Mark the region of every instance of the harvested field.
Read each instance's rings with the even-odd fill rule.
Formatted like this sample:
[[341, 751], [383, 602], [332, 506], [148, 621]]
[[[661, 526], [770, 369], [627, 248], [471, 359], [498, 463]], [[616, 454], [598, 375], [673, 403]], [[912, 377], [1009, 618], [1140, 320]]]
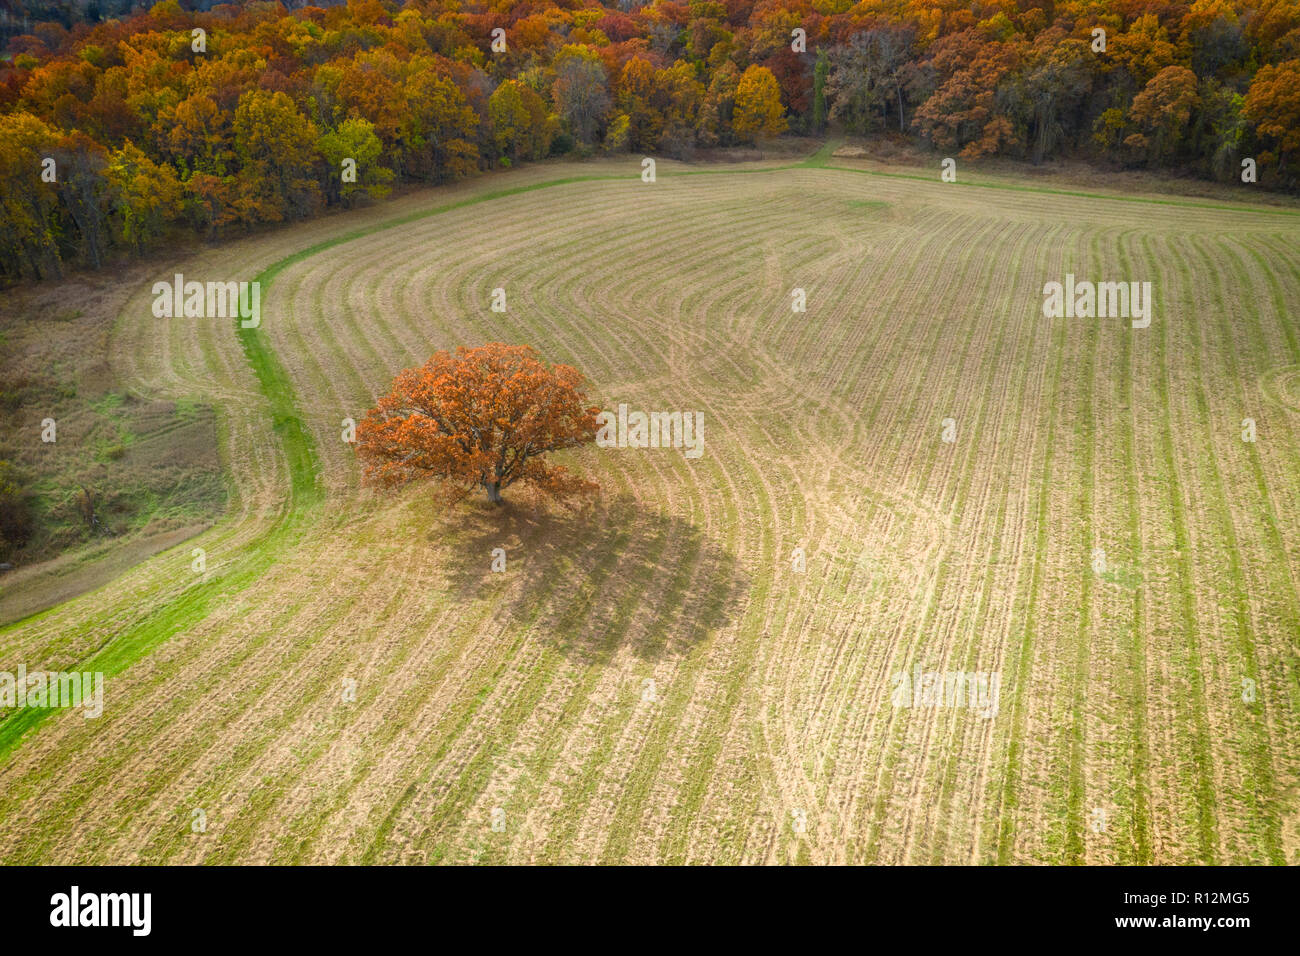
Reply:
[[[231, 500], [222, 522], [91, 592], [0, 630], [0, 661], [108, 674], [104, 717], [24, 711], [0, 715], [0, 861], [23, 863], [1300, 863], [1300, 798], [1300, 212], [1198, 200], [1166, 200], [888, 175], [824, 150], [810, 161], [695, 167], [660, 161], [657, 183], [641, 182], [639, 160], [537, 166], [222, 247], [158, 271], [263, 280], [262, 328], [238, 333], [232, 320], [154, 319], [147, 282], [124, 308], [107, 351], [116, 378], [153, 400], [196, 399], [215, 410]], [[591, 510], [571, 513], [517, 493], [500, 512], [478, 503], [441, 513], [425, 488], [378, 496], [363, 487], [341, 420], [361, 417], [397, 372], [438, 350], [490, 341], [522, 343], [585, 372], [600, 407], [702, 411], [706, 450], [695, 460], [674, 449], [582, 449], [570, 462], [604, 488]], [[1156, 309], [1148, 329], [1121, 318], [1044, 318], [1043, 284], [1066, 276], [1152, 282]], [[997, 674], [992, 707], [895, 705], [898, 674]], [[490, 310], [492, 289], [506, 289], [507, 312]], [[508, 554], [506, 573], [489, 571], [495, 547]], [[793, 289], [806, 290], [807, 312], [792, 311]]]

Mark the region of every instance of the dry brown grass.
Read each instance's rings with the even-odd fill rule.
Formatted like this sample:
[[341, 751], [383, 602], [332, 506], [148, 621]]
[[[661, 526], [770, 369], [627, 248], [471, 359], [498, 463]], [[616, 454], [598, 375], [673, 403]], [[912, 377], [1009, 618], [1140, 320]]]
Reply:
[[[638, 163], [609, 161], [579, 171], [624, 178], [570, 183], [456, 208], [325, 249], [279, 272], [265, 304], [264, 333], [286, 370], [320, 455], [324, 501], [293, 507], [281, 446], [229, 322], [153, 321], [144, 285], [126, 304], [112, 342], [113, 372], [158, 399], [197, 390], [221, 412], [223, 458], [239, 495], [229, 520], [91, 594], [0, 635], [0, 660], [69, 666], [188, 598], [190, 544], [205, 546], [216, 596], [200, 617], [111, 678], [105, 718], [51, 717], [0, 764], [0, 858], [21, 862], [1279, 862], [1293, 855], [1298, 727], [1294, 637], [1300, 630], [1298, 418], [1276, 369], [1297, 365], [1297, 219], [1272, 213], [966, 187], [832, 169], [692, 170], [661, 162], [659, 183], [641, 184]], [[338, 423], [362, 412], [396, 372], [441, 347], [517, 340], [585, 370], [602, 405], [704, 411], [706, 454], [589, 450], [576, 458], [606, 489], [594, 512], [574, 517], [522, 499], [501, 516], [474, 510], [439, 516], [418, 488], [389, 501], [362, 491]], [[176, 269], [242, 277], [349, 228], [556, 174], [527, 170], [206, 253]], [[1111, 321], [1043, 319], [1041, 284], [1065, 273], [1156, 281], [1159, 313], [1148, 331]], [[961, 708], [892, 707], [891, 675], [912, 668], [1001, 672], [1001, 709], [992, 721]], [[1110, 581], [1089, 569], [1098, 546], [1130, 575]], [[1260, 442], [1241, 443], [1239, 420], [1257, 418]], [[490, 289], [507, 288], [509, 313], [489, 311]], [[508, 550], [507, 574], [489, 573], [492, 547]], [[808, 314], [790, 312], [792, 287], [808, 289]], [[1256, 680], [1258, 702], [1242, 703], [1240, 678]], [[957, 442], [940, 442], [940, 421], [957, 419]], [[794, 547], [807, 549], [807, 573], [791, 571]], [[190, 832], [194, 809], [206, 810], [207, 833]], [[357, 702], [340, 700], [344, 678], [357, 680]]]

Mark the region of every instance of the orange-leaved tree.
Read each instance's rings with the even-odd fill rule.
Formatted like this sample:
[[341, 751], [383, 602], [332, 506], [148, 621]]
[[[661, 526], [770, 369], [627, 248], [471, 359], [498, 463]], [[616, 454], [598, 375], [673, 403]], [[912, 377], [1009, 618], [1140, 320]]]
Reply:
[[482, 487], [492, 503], [501, 504], [501, 491], [517, 482], [526, 482], [551, 495], [563, 497], [593, 493], [598, 486], [542, 459], [548, 453], [595, 441], [597, 408], [587, 406], [583, 375], [569, 365], [545, 365], [530, 346], [490, 343], [474, 348], [459, 347], [454, 355], [440, 350], [421, 367], [402, 371], [390, 390], [356, 427], [356, 450], [368, 482], [390, 488], [421, 477], [439, 480], [452, 501]]

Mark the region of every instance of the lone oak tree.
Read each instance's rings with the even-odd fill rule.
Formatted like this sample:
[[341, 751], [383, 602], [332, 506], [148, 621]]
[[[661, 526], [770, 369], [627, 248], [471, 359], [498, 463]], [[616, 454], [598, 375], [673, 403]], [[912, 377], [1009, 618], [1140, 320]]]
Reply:
[[500, 505], [502, 490], [521, 480], [559, 498], [592, 493], [598, 486], [542, 459], [545, 454], [595, 441], [597, 408], [587, 406], [582, 374], [568, 365], [546, 366], [530, 346], [489, 343], [476, 348], [459, 347], [454, 355], [442, 350], [434, 354], [423, 367], [404, 370], [395, 379], [392, 388], [356, 427], [356, 448], [367, 482], [391, 488], [422, 477], [440, 480], [450, 500], [459, 500], [478, 486], [484, 488], [490, 501]]

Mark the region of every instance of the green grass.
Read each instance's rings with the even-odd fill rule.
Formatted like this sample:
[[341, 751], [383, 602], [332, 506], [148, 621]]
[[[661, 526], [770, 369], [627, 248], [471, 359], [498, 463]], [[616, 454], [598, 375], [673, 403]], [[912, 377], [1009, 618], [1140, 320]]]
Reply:
[[[253, 543], [235, 560], [210, 572], [171, 601], [157, 606], [144, 618], [109, 639], [99, 650], [69, 669], [103, 673], [106, 679], [120, 673], [177, 633], [200, 622], [226, 597], [252, 586], [274, 562], [276, 554], [293, 542], [312, 522], [307, 512], [322, 499], [318, 483], [319, 463], [313, 440], [303, 427], [287, 375], [261, 333], [239, 327], [236, 332], [270, 406], [273, 422], [289, 465], [291, 499], [286, 513], [259, 539]], [[4, 759], [53, 711], [28, 708], [13, 712], [0, 723], [0, 760]], [[165, 553], [161, 558], [180, 561], [189, 548], [188, 543]], [[116, 409], [123, 403], [120, 396], [107, 396], [104, 402], [105, 409]], [[266, 271], [262, 275], [264, 296], [271, 277]], [[0, 630], [1, 634], [33, 619], [29, 618]]]
[[[1053, 477], [1056, 435], [1060, 413], [1059, 405], [1054, 403], [1048, 414], [1048, 428], [1045, 443], [1045, 452], [1034, 512], [1035, 543], [1016, 665], [1012, 678], [1014, 689], [1007, 739], [1006, 759], [1000, 797], [995, 809], [998, 822], [996, 841], [996, 863], [1004, 865], [1013, 863], [1016, 833], [1016, 811], [1019, 806], [1022, 754], [1026, 716], [1026, 695], [1031, 681], [1033, 648], [1038, 629], [1039, 595], [1042, 587], [1051, 523], [1048, 502]], [[1066, 325], [1058, 323], [1054, 337], [1050, 395], [1057, 395], [1063, 359]]]
[[[1176, 451], [1171, 428], [1164, 428], [1160, 437], [1161, 464], [1167, 479], [1178, 581], [1177, 596], [1186, 655], [1184, 670], [1189, 691], [1193, 729], [1192, 746], [1192, 779], [1186, 783], [1196, 795], [1194, 814], [1200, 862], [1210, 865], [1217, 863], [1218, 838], [1213, 779], [1214, 772], [1205, 702], [1204, 672], [1195, 607], [1195, 597], [1188, 518], [1181, 490]], [[1168, 346], [1170, 323], [1162, 323], [1155, 340], [1158, 356], [1156, 364], [1161, 373], [1156, 385], [1156, 402], [1165, 423], [1175, 422], [1170, 385]], [[1189, 314], [1195, 314], [1195, 303], [1184, 302]], [[1190, 275], [1186, 262], [1177, 265], [1184, 275]]]

